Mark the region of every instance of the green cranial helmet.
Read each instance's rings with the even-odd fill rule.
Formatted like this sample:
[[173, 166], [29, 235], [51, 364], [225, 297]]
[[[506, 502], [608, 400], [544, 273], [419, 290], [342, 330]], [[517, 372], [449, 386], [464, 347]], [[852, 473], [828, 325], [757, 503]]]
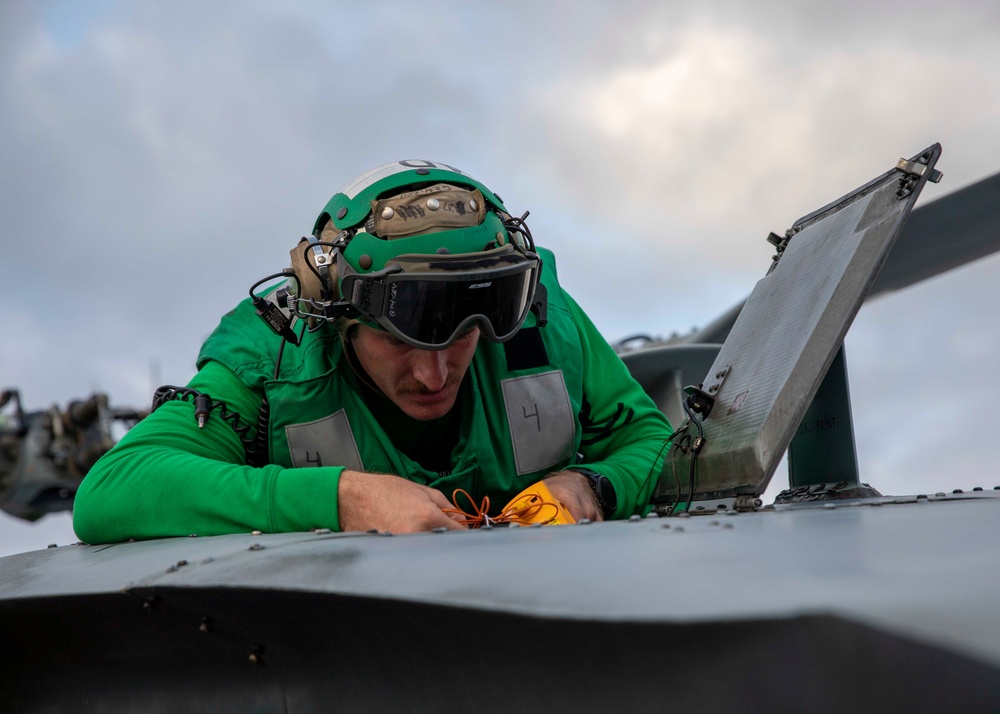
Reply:
[[299, 308], [305, 303], [323, 308], [322, 312], [294, 310], [299, 316], [332, 321], [346, 316], [388, 331], [408, 343], [424, 349], [443, 349], [468, 327], [477, 324], [487, 339], [504, 342], [515, 334], [532, 308], [544, 323], [544, 293], [538, 282], [542, 266], [523, 218], [511, 218], [500, 199], [483, 184], [454, 167], [430, 161], [410, 160], [386, 164], [356, 177], [330, 199], [315, 223], [313, 240], [299, 246], [310, 270], [322, 279], [324, 300], [295, 301]]

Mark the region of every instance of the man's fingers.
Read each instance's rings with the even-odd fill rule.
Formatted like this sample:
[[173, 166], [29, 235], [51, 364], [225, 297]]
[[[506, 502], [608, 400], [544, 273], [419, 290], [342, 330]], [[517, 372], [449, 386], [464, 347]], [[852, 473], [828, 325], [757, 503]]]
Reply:
[[437, 490], [429, 487], [424, 486], [425, 492], [435, 505], [442, 509], [450, 508], [454, 508], [454, 504], [446, 498], [444, 494]]
[[603, 515], [599, 507], [594, 493], [585, 477], [577, 472], [569, 471], [561, 471], [546, 477], [545, 482], [553, 496], [563, 504], [574, 518], [578, 521], [586, 518], [592, 521], [603, 521]]

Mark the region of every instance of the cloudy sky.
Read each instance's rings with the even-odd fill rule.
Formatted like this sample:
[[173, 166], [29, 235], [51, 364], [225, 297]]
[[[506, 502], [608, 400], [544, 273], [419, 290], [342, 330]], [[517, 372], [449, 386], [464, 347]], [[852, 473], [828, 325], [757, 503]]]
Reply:
[[[449, 6], [408, 2], [55, 2], [4, 0], [0, 5], [0, 387], [18, 387], [26, 407], [37, 409], [103, 390], [119, 405], [147, 405], [153, 386], [189, 380], [198, 346], [253, 280], [287, 265], [289, 250], [337, 188], [365, 168], [401, 158], [434, 158], [460, 167], [494, 188], [514, 211], [530, 210], [535, 238], [558, 253], [561, 279], [611, 341], [639, 331], [664, 335], [705, 323], [744, 297], [767, 269], [772, 251], [763, 238], [937, 140], [943, 144], [944, 183], [924, 190], [924, 203], [1000, 171], [1000, 5], [996, 1], [816, 2], [709, 0], [690, 2], [513, 1]], [[1000, 255], [866, 305], [846, 342], [863, 478], [887, 494], [1000, 485], [1000, 444], [988, 419], [1000, 397], [1000, 378], [982, 372], [1000, 353], [996, 303]], [[30, 526], [0, 514], [0, 555], [75, 541], [67, 515], [51, 515]]]

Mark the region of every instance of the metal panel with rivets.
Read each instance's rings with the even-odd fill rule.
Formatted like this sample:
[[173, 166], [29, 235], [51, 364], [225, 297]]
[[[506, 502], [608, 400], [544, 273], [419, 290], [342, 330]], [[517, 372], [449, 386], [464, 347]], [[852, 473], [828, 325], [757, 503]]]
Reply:
[[[779, 251], [768, 274], [757, 283], [702, 384], [703, 401], [715, 401], [706, 416], [696, 415], [706, 441], [698, 457], [694, 499], [723, 498], [764, 492], [863, 301], [925, 182], [941, 177], [933, 167], [941, 151], [936, 144], [833, 203], [797, 221], [784, 237], [771, 236]], [[680, 501], [687, 500], [687, 478], [671, 478], [664, 474], [657, 493]], [[693, 453], [678, 455], [676, 444], [666, 467], [687, 475]]]
[[996, 711], [1000, 706], [1000, 618], [995, 616], [1000, 583], [1000, 489], [985, 491], [778, 507], [755, 512], [559, 526], [403, 535], [304, 533], [183, 538], [105, 546], [67, 546], [0, 559], [0, 640], [10, 655], [0, 673], [0, 709], [7, 711], [168, 711], [465, 710], [612, 710], [672, 706], [689, 711]]

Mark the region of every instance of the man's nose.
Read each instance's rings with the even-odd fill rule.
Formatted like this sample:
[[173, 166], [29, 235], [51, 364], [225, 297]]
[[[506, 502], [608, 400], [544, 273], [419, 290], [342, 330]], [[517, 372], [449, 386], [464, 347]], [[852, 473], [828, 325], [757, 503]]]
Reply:
[[437, 391], [444, 388], [448, 378], [447, 350], [413, 350], [412, 372], [413, 377], [431, 391]]

